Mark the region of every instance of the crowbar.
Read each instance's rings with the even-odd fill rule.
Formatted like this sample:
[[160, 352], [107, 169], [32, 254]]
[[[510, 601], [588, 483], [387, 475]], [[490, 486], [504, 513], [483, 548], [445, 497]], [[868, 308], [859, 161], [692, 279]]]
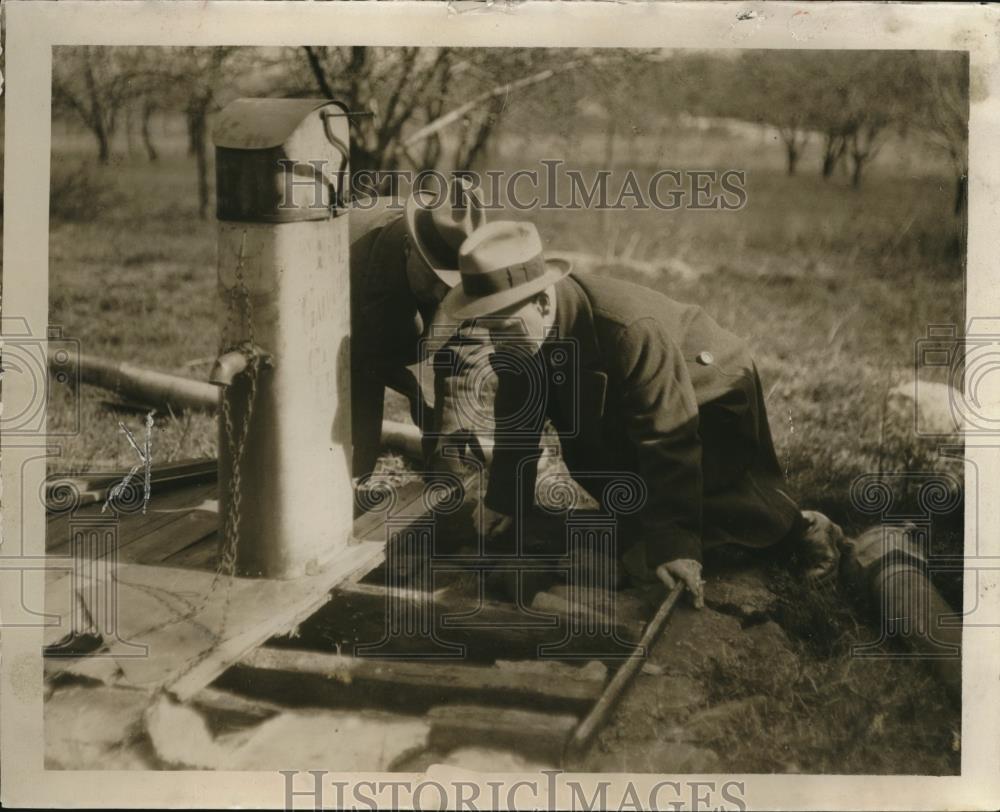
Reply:
[[567, 743], [566, 750], [566, 760], [577, 758], [584, 753], [596, 733], [603, 725], [630, 683], [639, 671], [648, 652], [659, 637], [673, 608], [685, 588], [684, 583], [678, 580], [647, 626], [637, 646], [617, 671], [585, 718], [580, 723]]

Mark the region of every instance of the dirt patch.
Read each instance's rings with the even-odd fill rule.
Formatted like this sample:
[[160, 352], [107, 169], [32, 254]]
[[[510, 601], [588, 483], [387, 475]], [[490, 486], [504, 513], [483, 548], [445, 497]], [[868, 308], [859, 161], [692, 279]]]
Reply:
[[837, 589], [816, 591], [798, 582], [787, 570], [765, 567], [732, 570], [708, 577], [705, 609], [699, 612], [687, 606], [678, 606], [659, 642], [649, 654], [649, 665], [637, 678], [608, 726], [601, 732], [587, 760], [587, 769], [622, 769], [661, 772], [721, 771], [726, 772], [958, 774], [960, 767], [960, 713], [922, 661], [851, 656], [858, 644], [877, 640], [877, 632], [859, 619], [850, 595]]

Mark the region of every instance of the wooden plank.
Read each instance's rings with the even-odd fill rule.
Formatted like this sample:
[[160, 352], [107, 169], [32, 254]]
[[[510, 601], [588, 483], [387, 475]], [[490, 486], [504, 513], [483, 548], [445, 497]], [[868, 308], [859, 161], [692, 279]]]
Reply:
[[642, 623], [608, 618], [608, 635], [570, 634], [572, 617], [554, 612], [534, 612], [508, 604], [462, 596], [443, 591], [432, 593], [344, 582], [334, 592], [332, 599], [297, 629], [294, 638], [272, 641], [282, 647], [329, 651], [338, 646], [346, 653], [405, 659], [445, 658], [487, 662], [497, 659], [613, 659], [627, 656], [642, 633]]
[[501, 710], [494, 707], [450, 704], [432, 708], [425, 716], [430, 725], [429, 745], [435, 750], [444, 753], [461, 747], [478, 746], [510, 749], [529, 758], [536, 758], [557, 765], [561, 763], [565, 746], [577, 723], [577, 717], [567, 714], [542, 713], [515, 709]]
[[160, 503], [154, 503], [152, 497], [146, 516], [138, 515], [124, 518], [122, 524], [122, 545], [130, 545], [145, 538], [147, 534], [164, 525], [160, 522], [146, 518], [152, 513], [172, 514], [176, 520], [192, 511], [203, 510], [218, 512], [217, 487], [216, 483], [207, 483], [160, 495]]
[[[206, 501], [214, 499], [217, 488], [214, 484], [200, 484], [190, 487], [152, 494], [146, 513], [124, 514], [117, 520], [118, 549], [122, 550], [127, 545], [142, 538], [145, 534], [165, 525]], [[72, 521], [100, 517], [102, 504], [94, 504], [68, 514], [63, 514], [49, 519], [46, 526], [46, 543], [47, 555], [67, 555], [70, 550], [69, 528]]]
[[[105, 500], [110, 489], [125, 479], [129, 474], [128, 469], [98, 473], [72, 474], [54, 474], [46, 478], [46, 505], [58, 509], [61, 501], [58, 496], [60, 489], [71, 488], [79, 494], [78, 498], [81, 504]], [[188, 486], [217, 478], [217, 460], [213, 458], [198, 458], [166, 463], [152, 464], [150, 471], [150, 487], [159, 492], [172, 488]]]
[[217, 524], [215, 529], [181, 548], [164, 559], [165, 565], [209, 571], [215, 571], [218, 559], [220, 537]]
[[[121, 564], [106, 575], [100, 574], [104, 595], [113, 587], [117, 606], [117, 637], [109, 640], [101, 655], [53, 663], [48, 670], [51, 674], [63, 670], [76, 674], [147, 689], [167, 688], [183, 701], [199, 691], [248, 650], [302, 621], [328, 599], [330, 589], [380, 553], [381, 544], [350, 545], [339, 551], [320, 573], [291, 581], [243, 578], [221, 579], [213, 590], [214, 573], [159, 565]], [[99, 617], [103, 607], [93, 606], [92, 613]]]
[[210, 687], [206, 687], [197, 692], [190, 700], [189, 704], [203, 714], [212, 734], [216, 736], [235, 728], [241, 728], [261, 723], [284, 711], [283, 707], [277, 704], [250, 699], [240, 694]]
[[[422, 496], [426, 485], [422, 478], [411, 478], [396, 488], [397, 494], [397, 501], [391, 512], [394, 517], [403, 516], [417, 516], [422, 515], [426, 512], [423, 506]], [[386, 512], [381, 510], [374, 510], [363, 513], [355, 519], [352, 534], [352, 538], [355, 542], [385, 540], [385, 526]]]
[[[46, 624], [43, 645], [51, 646], [71, 632], [75, 621], [78, 631], [84, 618], [74, 596], [73, 589], [88, 590], [88, 582], [80, 583], [97, 561], [108, 561], [107, 566], [116, 566], [120, 562], [152, 563], [210, 533], [213, 521], [210, 510], [190, 510], [189, 505], [208, 504], [207, 500], [214, 494], [215, 485], [200, 485], [193, 488], [160, 496], [157, 505], [144, 515], [126, 516], [118, 521], [117, 548], [96, 549], [88, 546], [73, 551], [76, 556], [82, 551], [88, 554], [87, 561], [74, 560], [70, 555], [70, 547], [68, 539], [57, 549], [47, 552], [53, 566], [46, 574], [46, 613], [58, 617], [58, 622]], [[93, 515], [99, 515], [99, 505], [89, 511]], [[67, 531], [69, 523], [61, 523]]]
[[[473, 526], [467, 510], [463, 509], [447, 515], [434, 514], [428, 511], [423, 499], [426, 487], [426, 483], [422, 477], [408, 480], [398, 487], [397, 501], [391, 512], [391, 517], [395, 523], [418, 520], [428, 516], [433, 515], [437, 533], [439, 538], [458, 538], [463, 530], [471, 531]], [[386, 524], [387, 514], [383, 511], [370, 511], [357, 518], [352, 533], [352, 542], [357, 543], [363, 541], [380, 541], [388, 543]], [[474, 473], [463, 480], [461, 485], [468, 491], [474, 484], [477, 477]], [[372, 571], [385, 562], [384, 556], [371, 567]], [[368, 573], [355, 575], [350, 581], [355, 583]]]
[[[384, 511], [370, 511], [359, 516], [355, 521], [352, 535], [355, 540], [386, 540], [385, 521], [390, 518], [397, 523], [408, 519], [413, 520], [433, 514], [440, 534], [452, 534], [460, 527], [471, 535], [473, 527], [471, 516], [474, 504], [467, 501], [457, 512], [437, 513], [428, 510], [423, 498], [427, 489], [427, 484], [421, 476], [408, 480], [396, 488], [397, 494], [396, 503], [388, 514]], [[459, 482], [466, 493], [476, 484], [477, 475], [471, 474]]]
[[369, 707], [395, 709], [411, 713], [425, 710], [435, 705], [456, 702], [525, 707], [578, 713], [588, 708], [599, 698], [604, 682], [600, 674], [555, 663], [540, 663], [544, 668], [523, 672], [517, 670], [449, 663], [388, 661], [297, 650], [262, 647], [250, 652], [218, 679], [215, 685], [255, 697], [291, 705], [334, 707]]
[[143, 564], [153, 564], [166, 561], [175, 554], [218, 533], [220, 522], [220, 518], [217, 511], [198, 509], [182, 515], [168, 526], [157, 528], [129, 546], [128, 550], [130, 559]]
[[246, 652], [274, 636], [294, 627], [328, 601], [331, 589], [358, 570], [370, 566], [371, 560], [382, 552], [382, 545], [376, 541], [347, 546], [317, 575], [304, 577], [292, 582], [266, 581], [261, 589], [259, 579], [242, 579], [251, 587], [241, 592], [241, 601], [234, 600], [229, 612], [231, 620], [225, 639], [209, 653], [194, 660], [192, 665], [174, 677], [168, 687], [177, 698], [183, 701], [208, 684]]

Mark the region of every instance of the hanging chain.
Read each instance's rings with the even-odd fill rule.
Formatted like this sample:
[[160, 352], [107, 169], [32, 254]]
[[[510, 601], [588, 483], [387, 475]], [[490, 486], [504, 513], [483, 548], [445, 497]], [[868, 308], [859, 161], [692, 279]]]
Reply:
[[[247, 360], [246, 369], [239, 374], [247, 381], [247, 396], [245, 412], [237, 428], [227, 393], [222, 396], [221, 415], [224, 437], [231, 465], [228, 494], [228, 509], [224, 519], [215, 571], [209, 589], [198, 603], [190, 606], [183, 619], [195, 618], [209, 604], [222, 578], [226, 577], [226, 592], [218, 630], [208, 630], [217, 644], [222, 641], [227, 625], [232, 586], [235, 576], [239, 529], [241, 522], [241, 467], [258, 388], [259, 370], [265, 359], [255, 343], [252, 300], [244, 275], [244, 263], [247, 232], [243, 231], [235, 275], [236, 286], [226, 293], [229, 299], [228, 312], [219, 354], [234, 351], [243, 352]], [[209, 648], [193, 659], [172, 681], [177, 681], [198, 666], [214, 649]], [[229, 336], [240, 333], [245, 324], [247, 339], [233, 344], [225, 344]], [[236, 325], [235, 312], [238, 307], [241, 315], [241, 325]], [[176, 622], [176, 618], [171, 618], [164, 626]], [[158, 695], [150, 698], [151, 707]]]
[[241, 315], [241, 326], [245, 325], [247, 339], [237, 344], [222, 348], [221, 352], [238, 351], [246, 355], [247, 365], [241, 375], [247, 382], [247, 395], [245, 412], [238, 427], [232, 413], [231, 400], [227, 393], [222, 399], [222, 424], [231, 467], [228, 492], [228, 509], [225, 517], [215, 573], [210, 592], [214, 590], [222, 577], [227, 576], [227, 593], [223, 608], [220, 636], [225, 629], [232, 582], [235, 575], [239, 533], [242, 518], [240, 509], [242, 492], [241, 477], [242, 462], [246, 449], [246, 443], [256, 398], [260, 367], [263, 359], [256, 345], [255, 338], [252, 299], [244, 275], [244, 263], [246, 236], [246, 230], [242, 236], [235, 276], [236, 285], [230, 293], [229, 323], [231, 327], [235, 309], [239, 308]]

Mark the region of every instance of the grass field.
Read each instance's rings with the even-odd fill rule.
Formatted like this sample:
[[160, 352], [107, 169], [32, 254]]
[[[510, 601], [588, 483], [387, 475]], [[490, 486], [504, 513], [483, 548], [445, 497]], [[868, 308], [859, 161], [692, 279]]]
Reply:
[[[611, 272], [681, 299], [701, 303], [720, 323], [748, 339], [763, 380], [775, 443], [793, 485], [807, 503], [819, 505], [850, 524], [846, 501], [849, 482], [862, 473], [921, 469], [934, 462], [936, 447], [919, 441], [905, 425], [885, 425], [885, 399], [890, 388], [913, 377], [915, 344], [930, 324], [964, 323], [963, 257], [956, 247], [958, 224], [951, 215], [951, 183], [947, 175], [916, 176], [875, 171], [859, 191], [837, 177], [825, 183], [813, 172], [787, 178], [775, 161], [776, 147], [758, 144], [744, 162], [724, 163], [725, 144], [709, 143], [703, 151], [713, 159], [692, 165], [702, 168], [733, 166], [746, 170], [747, 205], [740, 211], [540, 211], [533, 215], [549, 247], [665, 264], [663, 273], [639, 273], [610, 261]], [[50, 317], [88, 353], [199, 375], [218, 349], [218, 306], [215, 291], [215, 225], [197, 218], [193, 163], [176, 148], [154, 165], [137, 156], [100, 168], [88, 160], [88, 142], [77, 137], [54, 154], [50, 253]], [[59, 468], [100, 468], [132, 462], [116, 418], [101, 409], [102, 393], [85, 387], [81, 394], [82, 434], [65, 441]], [[196, 416], [159, 421], [154, 439], [160, 460], [213, 452], [214, 421]], [[58, 391], [48, 419], [56, 426], [70, 405], [70, 397]], [[624, 159], [615, 169], [633, 168], [642, 179], [656, 168]], [[561, 154], [572, 165], [586, 170], [587, 164]], [[504, 169], [510, 159], [502, 155], [494, 165]], [[535, 166], [529, 153], [519, 165]]]
[[[850, 483], [865, 473], [931, 471], [941, 466], [935, 444], [915, 436], [911, 424], [887, 411], [888, 391], [913, 377], [915, 344], [930, 324], [964, 324], [964, 279], [959, 224], [952, 215], [952, 178], [928, 172], [920, 162], [875, 165], [859, 191], [838, 176], [824, 183], [809, 165], [796, 178], [784, 175], [777, 146], [691, 132], [660, 164], [675, 168], [738, 168], [747, 171], [747, 206], [739, 212], [549, 211], [533, 214], [549, 247], [665, 264], [663, 272], [637, 272], [611, 260], [612, 273], [705, 307], [720, 323], [747, 338], [761, 374], [778, 455], [803, 506], [820, 508], [852, 532], [874, 520], [851, 508]], [[197, 219], [194, 165], [179, 149], [167, 149], [156, 165], [137, 155], [100, 168], [87, 159], [88, 144], [65, 141], [53, 155], [50, 285], [50, 321], [81, 342], [83, 352], [199, 375], [218, 349], [218, 308], [215, 291], [215, 224]], [[850, 677], [845, 645], [862, 635], [850, 614], [800, 593], [806, 671], [799, 681], [774, 696], [806, 707], [769, 718], [766, 747], [750, 721], [723, 743], [748, 770], [778, 769], [791, 758], [804, 771], [953, 771], [958, 768], [957, 714], [946, 712], [926, 675], [909, 684], [880, 685], [867, 684], [890, 673], [880, 665], [859, 664]], [[119, 418], [140, 429], [141, 417], [122, 417], [103, 408], [104, 393], [85, 387], [79, 394], [83, 431], [65, 440], [53, 470], [90, 470], [133, 464], [134, 456], [118, 427]], [[157, 462], [215, 453], [215, 422], [203, 415], [159, 419], [152, 442]], [[961, 549], [961, 509], [937, 521], [935, 543], [941, 551]], [[739, 694], [768, 675], [743, 668], [738, 677], [722, 675], [716, 689]], [[76, 397], [61, 391], [50, 405], [49, 428], [68, 424]], [[648, 174], [659, 167], [621, 155], [615, 168]], [[585, 169], [577, 156], [542, 154], [539, 149], [519, 156], [523, 163], [556, 156]], [[952, 601], [959, 599], [959, 580], [941, 583]], [[495, 157], [496, 167], [514, 166], [508, 150]], [[797, 748], [802, 752], [782, 760], [781, 752]]]

